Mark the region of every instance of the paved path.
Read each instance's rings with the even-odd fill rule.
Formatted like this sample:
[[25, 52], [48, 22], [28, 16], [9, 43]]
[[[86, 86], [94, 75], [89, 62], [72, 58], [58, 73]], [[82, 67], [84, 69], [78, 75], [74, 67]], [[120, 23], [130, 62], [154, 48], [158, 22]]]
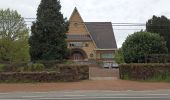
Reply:
[[23, 92], [5, 93], [0, 93], [0, 100], [170, 100], [170, 90], [160, 90], [158, 91], [67, 91], [49, 92]]

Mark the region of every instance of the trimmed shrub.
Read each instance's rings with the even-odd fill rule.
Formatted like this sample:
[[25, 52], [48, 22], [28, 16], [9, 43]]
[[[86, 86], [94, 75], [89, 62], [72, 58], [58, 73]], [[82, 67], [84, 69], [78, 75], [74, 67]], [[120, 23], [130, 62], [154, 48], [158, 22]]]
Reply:
[[146, 55], [145, 60], [146, 63], [170, 63], [170, 54], [149, 54], [151, 55]]
[[77, 81], [79, 80], [77, 76], [76, 77], [74, 73], [69, 73], [63, 74], [52, 72], [11, 72], [9, 73], [0, 73], [0, 82], [8, 82], [6, 83], [11, 82], [11, 83], [14, 82], [25, 82], [23, 83], [32, 82], [68, 82]]
[[145, 63], [145, 56], [149, 55], [150, 54], [167, 54], [168, 51], [166, 46], [166, 42], [163, 37], [159, 36], [158, 34], [146, 32], [140, 31], [142, 32], [137, 32], [131, 35], [129, 35], [125, 41], [122, 46], [122, 50], [124, 58], [124, 61], [127, 63]]
[[26, 67], [24, 67], [24, 71], [29, 72], [34, 72], [41, 71], [45, 71], [45, 66], [43, 64], [39, 63], [34, 63], [36, 64], [28, 64], [28, 66]]
[[43, 64], [39, 63], [34, 63], [36, 64], [25, 62], [21, 62], [23, 63], [14, 62], [16, 63], [11, 63], [1, 64], [0, 67], [0, 71], [3, 72], [30, 72], [41, 71], [45, 71], [45, 66]]
[[3, 72], [5, 68], [5, 65], [4, 64], [0, 64], [0, 72]]
[[34, 65], [33, 63], [33, 70], [36, 71], [42, 71], [46, 68], [45, 67], [44, 65], [39, 63], [35, 63]]
[[[56, 65], [53, 69], [53, 71], [48, 71], [44, 70], [44, 68], [43, 64], [38, 64], [39, 63], [35, 64], [30, 64], [29, 67], [25, 67], [28, 69], [21, 69], [24, 71], [18, 72], [4, 72], [0, 73], [0, 82], [67, 82], [83, 80], [89, 79], [89, 66], [85, 65]], [[24, 68], [24, 67], [20, 67], [20, 68]]]
[[151, 63], [149, 64], [123, 64], [119, 65], [120, 69], [120, 77], [121, 79], [136, 80], [140, 80], [155, 81], [166, 81], [170, 82], [170, 64], [155, 64], [157, 63], [153, 64]]
[[74, 64], [76, 62], [68, 60], [67, 61], [63, 61], [63, 64]]
[[120, 48], [115, 54], [115, 59], [116, 63], [120, 64], [125, 63], [124, 58], [123, 51], [122, 53], [122, 48]]
[[37, 61], [33, 63], [40, 63], [44, 65], [47, 69], [55, 67], [58, 63], [59, 64], [64, 63], [62, 61], [54, 60], [49, 61], [45, 61], [41, 60], [42, 61]]
[[27, 66], [27, 62], [17, 63], [19, 62], [15, 62], [11, 63], [8, 63], [4, 64], [5, 66], [3, 71], [6, 72], [19, 72], [23, 70], [25, 66], [26, 68]]

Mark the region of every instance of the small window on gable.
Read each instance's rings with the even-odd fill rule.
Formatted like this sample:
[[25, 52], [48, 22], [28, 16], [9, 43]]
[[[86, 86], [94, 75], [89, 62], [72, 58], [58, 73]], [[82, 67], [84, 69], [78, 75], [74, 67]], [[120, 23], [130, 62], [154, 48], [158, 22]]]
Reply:
[[87, 43], [85, 43], [85, 47], [89, 47], [89, 44]]

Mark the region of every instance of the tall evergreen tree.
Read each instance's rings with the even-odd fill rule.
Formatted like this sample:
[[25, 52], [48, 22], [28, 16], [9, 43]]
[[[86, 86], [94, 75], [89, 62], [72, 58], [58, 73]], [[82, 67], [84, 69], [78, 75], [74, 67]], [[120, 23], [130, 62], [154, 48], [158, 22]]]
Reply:
[[68, 50], [67, 49], [67, 44], [65, 40], [66, 38], [66, 34], [65, 34], [68, 30], [68, 22], [65, 17], [64, 19], [63, 16], [63, 15], [60, 10], [61, 10], [60, 0], [41, 0], [41, 2], [38, 8], [37, 13], [37, 17], [36, 22], [34, 22], [31, 28], [31, 35], [29, 41], [31, 47], [30, 48], [30, 52], [31, 58], [33, 61], [38, 60], [63, 60], [68, 55], [66, 55]]
[[146, 31], [148, 32], [157, 33], [161, 36], [164, 37], [165, 41], [167, 42], [167, 47], [170, 54], [170, 21], [167, 17], [163, 16], [160, 17], [154, 16], [153, 15], [152, 19], [149, 19], [146, 25]]

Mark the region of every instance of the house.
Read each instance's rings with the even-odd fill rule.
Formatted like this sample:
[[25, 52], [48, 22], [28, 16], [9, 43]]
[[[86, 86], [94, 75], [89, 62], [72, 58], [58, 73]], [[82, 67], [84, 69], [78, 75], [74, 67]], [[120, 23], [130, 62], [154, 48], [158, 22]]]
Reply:
[[115, 52], [117, 50], [117, 46], [115, 38], [113, 31], [112, 24], [111, 22], [84, 22], [80, 14], [77, 9], [78, 8], [75, 8], [69, 20], [70, 24], [69, 26], [69, 30], [67, 34], [67, 39], [68, 47], [71, 51], [70, 58], [71, 59], [75, 61], [91, 61], [89, 60], [98, 61], [113, 61]]

